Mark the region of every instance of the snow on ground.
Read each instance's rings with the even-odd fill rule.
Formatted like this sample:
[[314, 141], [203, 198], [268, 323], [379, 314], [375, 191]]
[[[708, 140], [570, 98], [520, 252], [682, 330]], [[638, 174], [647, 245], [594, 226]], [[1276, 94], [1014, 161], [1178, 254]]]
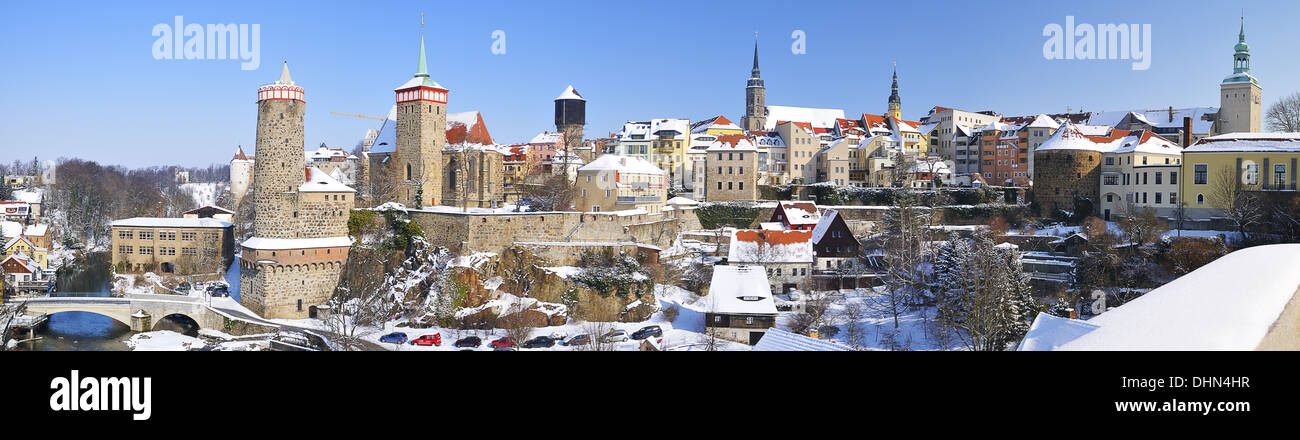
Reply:
[[172, 331], [152, 331], [133, 334], [130, 339], [123, 342], [134, 351], [182, 351], [205, 350], [230, 351], [251, 351], [266, 350], [268, 343], [264, 340], [230, 340], [234, 337], [219, 332], [201, 331], [199, 334], [215, 338], [211, 340], [193, 337]]
[[[674, 286], [656, 285], [655, 295], [662, 309], [645, 321], [632, 323], [601, 323], [609, 330], [623, 329], [630, 335], [644, 326], [659, 325], [663, 332], [663, 345], [665, 350], [701, 350], [704, 342], [703, 327], [705, 304], [699, 297], [683, 289]], [[493, 340], [507, 335], [504, 329], [482, 330], [463, 330], [434, 327], [422, 329], [396, 325], [394, 320], [380, 328], [374, 327], [360, 331], [364, 338], [375, 341], [380, 337], [392, 332], [405, 332], [410, 340], [424, 335], [441, 334], [442, 346], [416, 346], [408, 344], [399, 345], [388, 343], [378, 344], [387, 349], [397, 351], [459, 351], [453, 345], [456, 340], [469, 336], [479, 336], [484, 344], [472, 351], [492, 351], [488, 344]], [[590, 323], [572, 321], [566, 325], [535, 328], [529, 337], [545, 335], [560, 334], [570, 337], [590, 332]], [[749, 345], [720, 340], [718, 350], [733, 351], [746, 351], [750, 349]], [[639, 349], [641, 341], [631, 340], [617, 343], [615, 349], [619, 351], [634, 351]], [[519, 349], [523, 351], [572, 351], [580, 348], [557, 344], [553, 347], [538, 349]], [[667, 321], [662, 310], [671, 306], [680, 306], [675, 321]]]
[[[851, 345], [846, 333], [849, 324], [840, 316], [849, 304], [858, 304], [863, 308], [865, 317], [857, 322], [858, 328], [863, 335], [861, 348], [867, 350], [890, 350], [889, 335], [894, 334], [895, 349], [906, 350], [957, 350], [964, 349], [954, 337], [946, 346], [927, 336], [927, 316], [932, 318], [935, 313], [935, 307], [923, 307], [913, 310], [907, 310], [899, 316], [899, 327], [895, 332], [893, 317], [881, 312], [871, 310], [870, 303], [875, 296], [884, 293], [883, 286], [872, 289], [845, 290], [831, 293], [831, 302], [824, 316], [824, 320], [839, 330], [834, 336], [823, 335], [820, 337], [842, 344]], [[795, 312], [789, 311], [778, 312], [777, 325], [787, 330]], [[777, 295], [781, 299], [786, 300], [785, 295]]]
[[204, 183], [188, 183], [179, 185], [180, 190], [191, 195], [197, 207], [199, 207], [216, 204], [216, 200], [220, 193], [226, 190], [224, 182], [206, 182]]

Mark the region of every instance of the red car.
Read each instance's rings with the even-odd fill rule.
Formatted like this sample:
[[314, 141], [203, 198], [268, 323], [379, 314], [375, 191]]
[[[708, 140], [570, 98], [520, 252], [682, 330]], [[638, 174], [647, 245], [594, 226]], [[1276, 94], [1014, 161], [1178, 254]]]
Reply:
[[502, 337], [491, 342], [490, 345], [491, 348], [515, 348], [517, 344], [511, 337]]
[[442, 341], [441, 340], [440, 333], [436, 333], [431, 335], [423, 335], [418, 338], [411, 340], [410, 343], [412, 345], [429, 346], [431, 345], [436, 346], [440, 346]]

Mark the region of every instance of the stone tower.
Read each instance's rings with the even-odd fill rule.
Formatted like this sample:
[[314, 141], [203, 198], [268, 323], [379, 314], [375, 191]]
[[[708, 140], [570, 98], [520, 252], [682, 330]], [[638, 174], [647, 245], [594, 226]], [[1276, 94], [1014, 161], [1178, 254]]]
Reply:
[[254, 160], [245, 154], [242, 150], [242, 146], [238, 146], [236, 151], [230, 162], [230, 193], [234, 199], [233, 202], [232, 210], [237, 210], [240, 202], [247, 193], [250, 188], [252, 181]]
[[305, 103], [303, 89], [292, 82], [286, 63], [276, 83], [259, 87], [256, 147], [252, 178], [254, 211], [254, 235], [240, 244], [240, 304], [266, 318], [302, 319], [315, 316], [316, 307], [327, 303], [333, 294], [351, 245], [346, 225], [355, 192], [318, 169], [305, 167], [303, 131]]
[[1243, 16], [1239, 36], [1239, 42], [1234, 47], [1234, 73], [1223, 80], [1220, 86], [1221, 104], [1217, 121], [1218, 127], [1215, 133], [1260, 132], [1262, 89], [1258, 81], [1250, 72], [1250, 60], [1249, 47], [1245, 40]]
[[585, 99], [570, 85], [554, 100], [555, 106], [555, 123], [557, 130], [565, 134], [565, 147], [568, 153], [573, 154], [583, 146], [583, 129], [585, 125]]
[[754, 48], [753, 65], [750, 77], [747, 82], [746, 93], [746, 110], [741, 125], [744, 130], [755, 131], [764, 129], [766, 120], [765, 91], [764, 83], [760, 76], [758, 57], [758, 48], [756, 39]]
[[430, 78], [427, 67], [424, 39], [421, 34], [417, 70], [413, 78], [395, 89], [397, 107], [396, 128], [396, 150], [392, 161], [388, 164], [390, 176], [399, 182], [394, 189], [397, 193], [396, 199], [405, 205], [413, 207], [436, 206], [441, 202], [442, 151], [446, 144], [446, 107], [448, 91]]
[[296, 212], [297, 190], [304, 182], [304, 113], [305, 109], [304, 90], [292, 81], [286, 61], [283, 67], [278, 80], [271, 84], [258, 87], [258, 110], [253, 184], [254, 191], [254, 235], [258, 237], [275, 238], [296, 238]]
[[896, 66], [896, 62], [893, 71], [893, 76], [891, 89], [891, 93], [888, 99], [888, 106], [887, 115], [900, 120], [902, 119], [901, 112], [901, 99], [898, 92], [898, 79]]

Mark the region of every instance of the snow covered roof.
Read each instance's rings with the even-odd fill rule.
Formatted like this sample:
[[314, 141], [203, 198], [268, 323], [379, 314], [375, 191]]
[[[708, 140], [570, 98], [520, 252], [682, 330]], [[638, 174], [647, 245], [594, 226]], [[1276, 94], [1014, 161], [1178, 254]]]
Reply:
[[327, 161], [336, 157], [341, 158], [347, 158], [347, 153], [342, 149], [334, 148], [330, 148], [322, 144], [317, 150], [306, 152], [307, 158], [314, 161]]
[[1300, 133], [1229, 133], [1203, 138], [1195, 144], [1184, 150], [1187, 152], [1292, 152], [1300, 151]]
[[757, 147], [748, 136], [741, 134], [723, 134], [716, 137], [715, 141], [706, 148], [706, 151], [712, 152], [717, 151], [723, 152], [746, 151], [756, 151]]
[[696, 122], [691, 125], [691, 134], [702, 133], [710, 129], [729, 130], [740, 130], [742, 129], [723, 116], [718, 116], [716, 117]]
[[817, 128], [835, 128], [837, 119], [845, 119], [845, 112], [841, 109], [829, 109], [768, 105], [767, 110], [767, 116], [764, 129], [769, 131], [775, 129], [778, 121], [785, 121], [806, 122]]
[[812, 243], [820, 243], [823, 237], [838, 216], [838, 211], [833, 209], [828, 209], [823, 214], [821, 218], [812, 232]]
[[785, 222], [792, 225], [814, 225], [819, 222], [821, 215], [814, 204], [810, 202], [779, 202], [778, 209], [784, 212]]
[[369, 147], [368, 152], [373, 153], [392, 153], [396, 151], [396, 104], [391, 108], [387, 118], [383, 122], [373, 142]]
[[22, 232], [23, 236], [41, 237], [45, 235], [44, 234], [49, 232], [49, 225], [42, 223], [32, 225]]
[[554, 100], [577, 100], [586, 101], [576, 90], [571, 84]]
[[299, 188], [299, 192], [356, 192], [352, 188], [348, 187], [326, 173], [316, 167], [308, 167], [305, 169], [306, 177], [306, 182]]
[[1087, 150], [1105, 153], [1119, 153], [1140, 152], [1156, 154], [1181, 155], [1182, 149], [1166, 139], [1149, 131], [1142, 130], [1134, 131], [1111, 129], [1104, 135], [1090, 135], [1081, 130], [1081, 126], [1067, 122], [1041, 145], [1035, 151], [1058, 150]]
[[16, 190], [12, 192], [14, 200], [26, 202], [32, 204], [41, 203], [43, 198], [44, 190], [42, 189], [30, 189], [26, 190]]
[[168, 218], [146, 217], [136, 217], [122, 220], [113, 221], [110, 226], [117, 227], [153, 227], [176, 228], [221, 228], [232, 227], [234, 223], [221, 221], [210, 218]]
[[1289, 302], [1293, 302], [1300, 284], [1300, 272], [1293, 269], [1300, 265], [1300, 244], [1279, 244], [1246, 248], [1229, 254], [1121, 306], [1109, 310], [1087, 321], [1068, 320], [1061, 322], [1062, 318], [1039, 316], [1021, 344], [1021, 350], [1251, 350], [1258, 348], [1275, 326]]
[[666, 204], [669, 205], [693, 206], [701, 204], [699, 202], [692, 199], [687, 198], [679, 196], [667, 200]]
[[708, 294], [708, 312], [724, 314], [775, 315], [777, 311], [770, 291], [765, 268], [761, 266], [727, 265], [718, 265], [714, 267]]
[[1169, 128], [1182, 128], [1184, 117], [1191, 117], [1192, 131], [1196, 133], [1209, 133], [1213, 121], [1208, 118], [1212, 115], [1217, 115], [1220, 109], [1213, 107], [1192, 107], [1194, 108], [1168, 109], [1146, 110], [1131, 110], [1092, 112], [1085, 123], [1091, 125], [1097, 125], [1113, 127], [1121, 122], [1123, 118], [1131, 113], [1141, 116], [1142, 121], [1156, 127]]
[[853, 351], [850, 347], [823, 340], [813, 338], [776, 328], [769, 328], [752, 348], [753, 351]]
[[345, 236], [339, 237], [317, 238], [299, 238], [287, 239], [275, 238], [253, 237], [242, 242], [241, 246], [249, 249], [264, 250], [307, 249], [313, 248], [336, 247], [346, 247], [351, 246], [352, 238]]
[[7, 237], [12, 238], [23, 234], [24, 228], [22, 223], [11, 221], [0, 221], [0, 237]]
[[658, 136], [669, 135], [670, 132], [677, 132], [672, 138], [678, 140], [685, 140], [689, 130], [689, 121], [685, 119], [653, 119], [648, 133]]
[[815, 258], [811, 231], [791, 230], [752, 230], [744, 229], [732, 231], [729, 247], [728, 260], [734, 263], [812, 263]]
[[590, 163], [580, 168], [579, 171], [616, 171], [621, 173], [661, 175], [665, 174], [664, 171], [647, 161], [637, 157], [623, 156], [612, 154], [605, 154], [594, 160]]
[[564, 138], [563, 132], [551, 132], [543, 131], [537, 135], [528, 142], [530, 144], [554, 144], [562, 142]]
[[21, 268], [30, 273], [41, 272], [41, 266], [26, 255], [20, 252], [11, 255], [3, 260], [0, 260], [0, 265], [10, 260], [14, 260], [18, 265]]
[[1045, 114], [1038, 114], [1034, 120], [1025, 126], [1025, 128], [1046, 128], [1055, 129], [1059, 128], [1060, 124], [1050, 117]]

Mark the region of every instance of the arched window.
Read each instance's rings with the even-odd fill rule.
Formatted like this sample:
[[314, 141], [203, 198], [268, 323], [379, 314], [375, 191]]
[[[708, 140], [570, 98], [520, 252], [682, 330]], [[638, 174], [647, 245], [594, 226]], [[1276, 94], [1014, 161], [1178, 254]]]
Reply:
[[412, 169], [410, 163], [406, 164], [406, 179], [410, 181], [412, 174]]

